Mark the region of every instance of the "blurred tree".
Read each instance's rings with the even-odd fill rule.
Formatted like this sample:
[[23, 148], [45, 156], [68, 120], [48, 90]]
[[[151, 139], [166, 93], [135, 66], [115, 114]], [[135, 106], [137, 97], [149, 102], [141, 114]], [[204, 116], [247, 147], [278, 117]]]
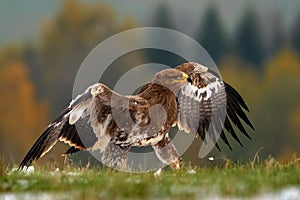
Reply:
[[10, 45], [12, 46], [8, 46], [2, 49], [0, 49], [0, 73], [2, 69], [6, 68], [7, 63], [14, 62], [12, 61], [18, 60], [22, 60], [22, 58], [23, 48], [20, 46], [16, 46]]
[[135, 20], [129, 17], [127, 18], [125, 18], [123, 22], [122, 21], [119, 27], [116, 27], [119, 29], [116, 31], [120, 32], [132, 29], [137, 27]]
[[[150, 62], [155, 63], [159, 63], [172, 67], [174, 67], [182, 63], [183, 59], [179, 56], [173, 53], [166, 51], [158, 49], [148, 49], [143, 51], [146, 59], [147, 64], [148, 63]], [[152, 21], [151, 26], [165, 28], [175, 30], [176, 28], [175, 24], [173, 21], [170, 9], [168, 9], [172, 6], [170, 6], [166, 3], [161, 3], [163, 4], [159, 4], [155, 11], [153, 17], [154, 15], [153, 23]], [[178, 48], [176, 46], [176, 42], [170, 43], [172, 44], [165, 42], [167, 41], [162, 41], [160, 42], [165, 43], [161, 45], [170, 46], [174, 46], [174, 48]]]
[[240, 160], [251, 159], [261, 146], [263, 149], [259, 154], [261, 159], [271, 155], [284, 160], [286, 155], [291, 155], [292, 152], [299, 152], [299, 129], [296, 128], [299, 126], [299, 110], [295, 109], [299, 107], [300, 91], [300, 62], [296, 54], [289, 49], [284, 49], [279, 51], [274, 58], [267, 63], [264, 73], [258, 78], [255, 72], [252, 68], [241, 68], [242, 63], [232, 56], [222, 60], [222, 68], [221, 72], [222, 78], [235, 87], [245, 99], [250, 110], [249, 115], [256, 129], [252, 136], [253, 140], [250, 142], [241, 137], [244, 146], [242, 149], [237, 145], [232, 147], [238, 150], [238, 155], [235, 151], [231, 152], [225, 150], [226, 155], [231, 159], [236, 160]]
[[29, 79], [26, 67], [22, 62], [16, 60], [5, 64], [5, 68], [1, 69], [0, 80], [0, 133], [0, 150], [2, 154], [4, 154], [6, 161], [15, 161], [14, 158], [19, 160], [32, 144], [32, 138], [37, 138], [41, 130], [45, 127], [47, 118], [48, 108], [47, 103], [35, 100], [35, 89], [32, 83]]
[[[287, 147], [292, 150], [294, 141], [291, 136], [291, 132], [289, 126], [290, 115], [293, 113], [299, 104], [300, 94], [300, 62], [296, 54], [292, 51], [288, 49], [283, 49], [278, 54], [278, 55], [267, 64], [266, 68], [264, 84], [261, 88], [263, 94], [260, 98], [259, 104], [256, 105], [260, 111], [256, 116], [258, 119], [258, 129], [261, 140], [265, 142], [265, 152], [279, 157], [282, 153]], [[299, 142], [296, 146], [299, 147]], [[293, 150], [300, 150], [294, 148]]]
[[300, 136], [299, 132], [300, 128], [300, 104], [298, 104], [296, 108], [290, 113], [289, 120], [289, 130], [288, 130], [290, 134], [290, 141], [293, 143], [289, 146], [292, 152], [300, 152], [299, 142], [300, 140]]
[[225, 54], [228, 49], [227, 46], [227, 35], [225, 30], [224, 29], [222, 21], [220, 18], [217, 7], [213, 5], [211, 5], [207, 10], [205, 14], [201, 25], [197, 35], [196, 38], [197, 40], [206, 50], [209, 53], [216, 63], [219, 63], [220, 60]]
[[262, 94], [260, 89], [261, 83], [255, 71], [252, 67], [247, 68], [243, 67], [243, 63], [237, 58], [233, 56], [227, 56], [222, 59], [220, 66], [222, 66], [220, 71], [223, 80], [232, 85], [240, 94], [245, 100], [249, 109], [248, 116], [254, 126], [256, 130], [254, 131], [247, 127], [246, 128], [248, 132], [252, 139], [251, 141], [242, 135], [238, 130], [236, 131], [240, 136], [240, 138], [243, 144], [243, 148], [235, 141], [230, 137], [229, 138], [232, 144], [234, 151], [230, 151], [224, 144], [224, 151], [226, 156], [231, 160], [248, 161], [253, 158], [253, 157], [260, 147], [264, 145], [263, 141], [259, 140], [258, 137], [259, 133], [257, 133], [257, 122], [258, 118], [256, 116], [259, 111], [257, 105], [260, 100]]
[[[104, 6], [94, 5], [87, 5], [75, 0], [66, 0], [59, 14], [51, 21], [44, 25], [44, 29], [42, 33], [41, 44], [39, 51], [39, 57], [43, 73], [41, 75], [45, 80], [44, 96], [53, 103], [53, 108], [52, 112], [56, 114], [66, 106], [71, 97], [72, 91], [72, 87], [77, 70], [82, 62], [84, 58], [93, 47], [113, 33], [113, 13], [110, 7], [103, 5]], [[66, 96], [70, 98], [65, 99]]]
[[[220, 66], [222, 67], [220, 71], [222, 78], [228, 82], [238, 90], [243, 96], [247, 101], [249, 104], [254, 106], [259, 99], [259, 90], [254, 89], [258, 88], [261, 83], [260, 82], [253, 68], [246, 68], [242, 67], [243, 65], [242, 61], [233, 56], [228, 55], [222, 59]], [[251, 87], [249, 87], [250, 82], [251, 83]]]
[[[127, 18], [123, 20], [117, 20], [115, 15], [110, 6], [96, 3], [87, 4], [82, 1], [76, 0], [65, 0], [63, 5], [57, 16], [45, 23], [44, 22], [39, 42], [35, 45], [28, 43], [20, 47], [10, 47], [5, 49], [5, 51], [0, 50], [0, 83], [1, 95], [8, 98], [1, 98], [1, 104], [7, 106], [0, 106], [0, 110], [4, 112], [5, 119], [0, 118], [0, 129], [1, 133], [0, 137], [1, 153], [14, 155], [22, 153], [21, 157], [32, 143], [33, 138], [37, 138], [41, 132], [42, 128], [46, 127], [47, 104], [43, 103], [40, 99], [48, 99], [51, 104], [51, 118], [57, 115], [69, 102], [72, 96], [72, 91], [73, 83], [77, 70], [87, 54], [97, 45], [102, 41], [114, 34], [136, 27], [134, 20]], [[120, 59], [109, 67], [110, 74], [104, 73], [107, 75], [112, 86], [111, 80], [120, 76], [120, 72], [125, 72], [129, 69], [141, 63], [142, 57], [140, 53], [136, 53]], [[15, 141], [10, 141], [10, 137], [21, 138]], [[132, 41], [137, 38], [128, 38], [128, 42]], [[38, 95], [36, 95], [35, 89], [39, 90]], [[9, 137], [9, 129], [13, 135]], [[51, 157], [56, 158], [58, 153]]]
[[41, 63], [39, 61], [37, 49], [37, 47], [30, 43], [26, 43], [23, 48], [21, 53], [23, 62], [24, 62], [28, 69], [28, 73], [36, 88], [37, 94], [36, 94], [39, 99], [42, 98], [43, 93], [45, 86], [45, 82], [43, 76], [41, 75], [42, 73]]
[[274, 12], [267, 27], [268, 31], [267, 32], [267, 42], [268, 44], [266, 48], [266, 56], [268, 59], [272, 58], [277, 55], [278, 51], [280, 51], [282, 47], [286, 45], [284, 28], [283, 27], [282, 22], [282, 18], [279, 12]]
[[156, 11], [155, 10], [154, 17], [153, 26], [156, 27], [160, 27], [164, 28], [175, 29], [175, 26], [172, 20], [171, 14], [169, 8], [171, 7], [168, 4], [164, 3], [160, 4], [159, 4]]
[[263, 42], [261, 30], [260, 25], [255, 12], [253, 8], [248, 8], [250, 9], [247, 9], [238, 26], [234, 37], [235, 41], [236, 51], [237, 55], [246, 63], [253, 64], [257, 69], [261, 69], [262, 67], [264, 54], [263, 56]]
[[[126, 30], [135, 26], [133, 20], [127, 19], [124, 21], [118, 22], [114, 13], [110, 6], [102, 4], [86, 4], [81, 1], [75, 0], [65, 0], [62, 9], [54, 19], [44, 25], [44, 29], [42, 34], [38, 58], [43, 72], [40, 76], [44, 78], [46, 83], [42, 94], [48, 99], [50, 99], [53, 105], [52, 114], [54, 115], [61, 111], [66, 106], [70, 100], [72, 92], [72, 87], [77, 70], [84, 59], [91, 50], [102, 41], [110, 36], [115, 34], [121, 31]], [[132, 57], [125, 60], [128, 63], [133, 63], [136, 59]], [[123, 62], [123, 66], [128, 65]]]
[[292, 25], [291, 34], [291, 45], [296, 52], [297, 52], [299, 56], [300, 54], [300, 13], [297, 18], [296, 17], [293, 27]]

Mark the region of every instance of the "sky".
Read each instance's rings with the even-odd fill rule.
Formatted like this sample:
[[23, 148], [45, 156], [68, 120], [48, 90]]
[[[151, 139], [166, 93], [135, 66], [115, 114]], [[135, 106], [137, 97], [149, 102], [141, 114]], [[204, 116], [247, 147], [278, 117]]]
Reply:
[[[175, 0], [129, 0], [125, 1], [117, 0], [104, 1], [98, 0], [82, 0], [80, 1], [91, 3], [105, 2], [107, 4], [111, 4], [116, 13], [119, 18], [131, 17], [137, 21], [140, 26], [150, 26], [156, 9], [161, 3], [166, 3], [170, 6], [170, 10], [173, 14], [172, 16], [179, 25], [179, 30], [190, 30], [185, 33], [194, 32], [200, 21], [208, 5], [212, 3], [218, 7], [224, 24], [228, 31], [232, 31], [247, 6], [253, 6], [260, 16], [265, 17], [279, 11], [282, 18], [283, 25], [287, 28], [291, 25], [295, 17], [300, 14], [300, 0], [187, 0], [183, 1]], [[52, 18], [59, 10], [63, 2], [62, 0], [28, 0], [24, 1], [18, 0], [2, 0], [0, 8], [0, 47], [10, 43], [16, 43], [29, 40], [34, 41], [37, 37], [41, 29], [42, 23]]]

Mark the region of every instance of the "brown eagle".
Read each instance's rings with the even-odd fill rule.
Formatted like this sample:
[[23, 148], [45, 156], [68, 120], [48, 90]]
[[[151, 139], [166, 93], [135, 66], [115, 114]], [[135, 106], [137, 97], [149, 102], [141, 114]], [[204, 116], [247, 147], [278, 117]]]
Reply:
[[21, 163], [19, 168], [21, 169], [46, 154], [58, 141], [63, 141], [71, 146], [64, 154], [71, 154], [81, 150], [100, 150], [102, 154], [101, 160], [104, 164], [117, 169], [125, 167], [128, 153], [133, 146], [152, 146], [157, 156], [160, 161], [178, 169], [182, 161], [180, 156], [167, 133], [171, 127], [177, 125], [180, 130], [198, 135], [204, 140], [210, 136], [219, 150], [217, 133], [218, 131], [221, 139], [231, 148], [223, 128], [241, 145], [240, 141], [235, 132], [233, 124], [246, 136], [250, 139], [241, 121], [254, 129], [244, 111], [249, 111], [243, 99], [235, 89], [208, 70], [208, 68], [197, 63], [189, 62], [172, 69], [162, 70], [155, 75], [151, 82], [141, 87], [137, 95], [129, 96], [123, 96], [113, 91], [103, 84], [97, 83], [87, 88], [85, 92], [73, 100], [69, 105], [46, 129], [31, 148]]

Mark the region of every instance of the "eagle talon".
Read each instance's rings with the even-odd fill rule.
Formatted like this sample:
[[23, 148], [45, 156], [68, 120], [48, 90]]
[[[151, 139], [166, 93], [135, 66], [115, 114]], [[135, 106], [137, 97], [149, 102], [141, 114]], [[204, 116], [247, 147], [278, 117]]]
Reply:
[[180, 170], [182, 165], [182, 158], [181, 157], [176, 160], [176, 161], [171, 163], [170, 165], [172, 169], [176, 170]]

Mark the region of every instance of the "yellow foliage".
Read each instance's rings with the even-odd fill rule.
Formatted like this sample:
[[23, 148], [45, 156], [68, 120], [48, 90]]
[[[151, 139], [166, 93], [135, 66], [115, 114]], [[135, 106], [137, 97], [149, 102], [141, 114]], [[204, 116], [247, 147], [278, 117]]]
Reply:
[[265, 82], [267, 86], [273, 85], [274, 83], [278, 83], [291, 80], [291, 79], [300, 80], [300, 62], [298, 58], [296, 53], [291, 50], [286, 48], [286, 49], [281, 50], [276, 57], [269, 62], [266, 67], [265, 74]]
[[289, 154], [299, 151], [299, 141], [300, 137], [299, 133], [300, 123], [299, 118], [300, 108], [299, 110], [300, 88], [300, 62], [295, 52], [286, 48], [280, 51], [266, 66], [264, 77], [264, 84], [261, 90], [263, 91], [260, 103], [261, 104], [260, 108], [264, 109], [261, 113], [261, 119], [264, 126], [264, 133], [268, 136], [264, 138], [270, 138], [269, 141], [265, 141], [273, 152], [282, 159], [285, 161]]
[[288, 49], [283, 49], [271, 60], [267, 63], [264, 71], [259, 74], [253, 68], [245, 67], [234, 57], [228, 57], [221, 62], [221, 72], [222, 78], [232, 85], [243, 96], [249, 107], [250, 111], [249, 115], [256, 129], [253, 138], [254, 143], [250, 143], [247, 152], [255, 151], [258, 147], [264, 146], [263, 154], [266, 156], [270, 154], [282, 159], [283, 160], [294, 152], [299, 152], [300, 126], [300, 107], [299, 103], [300, 95], [300, 62], [295, 52]]
[[292, 112], [290, 116], [289, 123], [290, 130], [292, 134], [292, 136], [295, 141], [300, 141], [300, 103], [297, 108]]
[[132, 29], [137, 27], [136, 23], [133, 19], [128, 17], [129, 18], [123, 19], [125, 20], [121, 23], [119, 32], [120, 32]]
[[99, 42], [105, 38], [112, 33], [114, 26], [114, 21], [115, 15], [112, 9], [109, 5], [103, 4], [89, 5], [91, 4], [85, 4], [77, 0], [66, 0], [62, 8], [56, 19], [44, 24], [42, 38], [43, 36], [42, 45], [48, 48], [56, 44], [55, 48], [59, 50], [68, 47], [70, 40], [73, 45], [79, 43], [86, 45], [95, 42]]
[[254, 105], [260, 92], [261, 84], [261, 83], [257, 78], [254, 70], [249, 68], [243, 67], [241, 63], [236, 59], [233, 57], [226, 57], [221, 63], [220, 68], [220, 72], [223, 80], [224, 80], [234, 87], [235, 89], [239, 91], [241, 95], [245, 98], [250, 105]]
[[35, 100], [35, 90], [31, 81], [29, 80], [26, 68], [22, 62], [14, 61], [9, 64], [0, 72], [0, 118], [1, 144], [0, 148], [2, 154], [6, 155], [7, 159], [21, 158], [17, 156], [22, 156], [32, 143], [32, 139], [37, 137], [45, 126], [48, 111], [46, 103]]

